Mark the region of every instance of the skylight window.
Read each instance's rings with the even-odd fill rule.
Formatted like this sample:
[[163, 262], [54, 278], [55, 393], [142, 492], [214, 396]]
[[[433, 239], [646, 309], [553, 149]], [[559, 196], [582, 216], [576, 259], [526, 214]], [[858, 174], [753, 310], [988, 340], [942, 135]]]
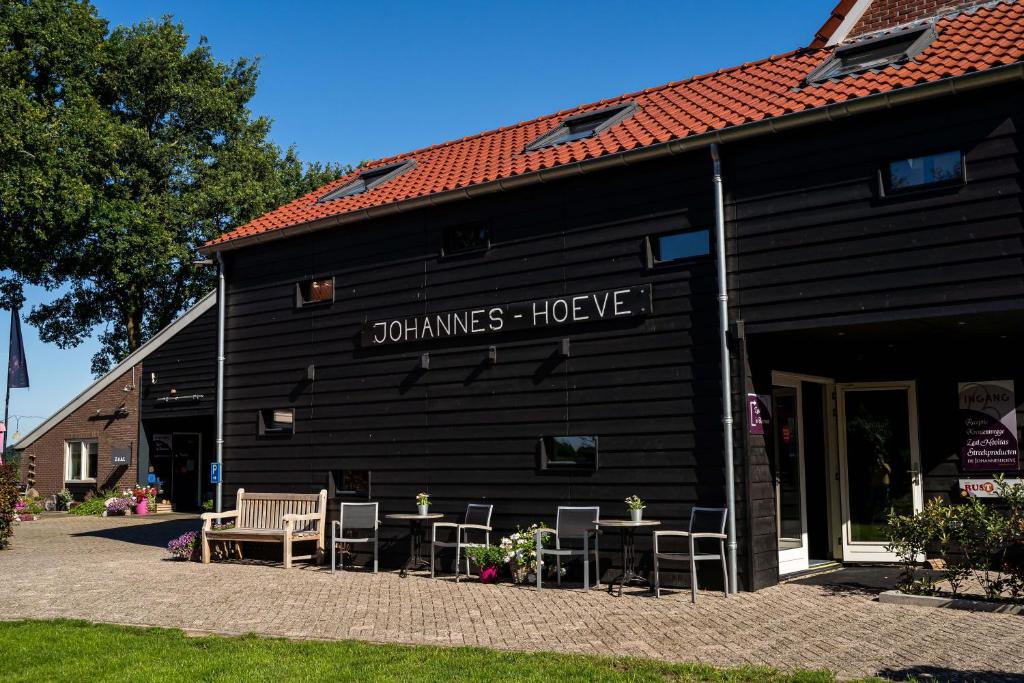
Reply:
[[937, 35], [932, 25], [926, 25], [894, 34], [884, 34], [838, 48], [831, 57], [813, 71], [807, 78], [807, 83], [819, 83], [827, 80], [864, 72], [911, 60], [919, 54], [933, 42]]
[[317, 202], [321, 203], [336, 200], [341, 198], [366, 192], [403, 174], [416, 166], [415, 160], [404, 161], [362, 171], [356, 178], [319, 198]]
[[636, 111], [637, 107], [635, 103], [628, 103], [590, 112], [576, 115], [566, 118], [561, 125], [528, 145], [525, 151], [530, 151], [587, 138], [594, 136], [629, 117]]

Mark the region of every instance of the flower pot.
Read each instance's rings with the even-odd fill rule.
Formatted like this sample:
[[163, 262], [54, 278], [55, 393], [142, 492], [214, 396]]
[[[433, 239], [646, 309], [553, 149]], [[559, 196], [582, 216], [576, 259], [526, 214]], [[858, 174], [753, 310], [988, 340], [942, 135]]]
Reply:
[[496, 583], [498, 579], [498, 568], [494, 565], [490, 565], [482, 568], [479, 575], [481, 583], [489, 584], [492, 583]]
[[643, 509], [631, 509], [630, 512], [631, 521], [638, 522], [642, 521]]
[[148, 503], [147, 499], [143, 498], [137, 504], [135, 508], [135, 514], [140, 515], [147, 515], [149, 511], [148, 508]]
[[429, 512], [429, 505], [417, 505], [418, 510], [418, 514], [422, 516], [426, 516]]

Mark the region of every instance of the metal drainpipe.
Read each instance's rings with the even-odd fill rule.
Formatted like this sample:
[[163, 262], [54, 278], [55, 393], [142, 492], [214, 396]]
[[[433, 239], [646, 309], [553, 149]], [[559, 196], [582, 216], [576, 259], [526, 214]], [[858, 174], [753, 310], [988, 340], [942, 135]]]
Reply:
[[718, 275], [722, 388], [723, 431], [724, 435], [727, 514], [727, 546], [730, 588], [734, 593], [737, 589], [737, 548], [735, 514], [735, 486], [731, 370], [730, 353], [728, 341], [729, 325], [724, 206], [724, 196], [718, 143], [712, 143], [709, 148], [713, 162], [713, 181], [715, 196], [716, 247], [718, 266]]
[[216, 487], [215, 502], [216, 512], [222, 512], [223, 451], [224, 437], [224, 375], [225, 353], [225, 327], [226, 293], [225, 264], [221, 253], [217, 251], [218, 277], [217, 302], [218, 310], [217, 357], [216, 390], [216, 460], [220, 473], [220, 477]]

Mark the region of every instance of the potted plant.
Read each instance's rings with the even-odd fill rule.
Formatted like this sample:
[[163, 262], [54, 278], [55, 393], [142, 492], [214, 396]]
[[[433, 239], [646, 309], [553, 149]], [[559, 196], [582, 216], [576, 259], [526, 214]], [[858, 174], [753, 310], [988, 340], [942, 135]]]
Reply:
[[[537, 523], [526, 529], [519, 528], [515, 533], [501, 539], [499, 547], [503, 555], [503, 561], [509, 564], [512, 575], [513, 582], [519, 584], [536, 581], [536, 546], [535, 533], [537, 529], [542, 528]], [[544, 535], [542, 543], [544, 547], [549, 547], [551, 535]], [[550, 563], [549, 568], [554, 568], [556, 564]]]
[[429, 512], [429, 507], [431, 503], [429, 493], [421, 492], [416, 495], [416, 502], [419, 515], [426, 516]]
[[104, 516], [127, 515], [131, 515], [133, 506], [135, 501], [134, 497], [121, 495], [109, 498], [105, 503], [105, 507]]
[[59, 509], [64, 510], [69, 510], [73, 501], [73, 496], [70, 490], [65, 487], [55, 495], [58, 502]]
[[643, 511], [646, 506], [643, 500], [638, 496], [634, 494], [626, 498], [625, 502], [630, 512], [631, 521], [636, 522], [642, 521]]
[[481, 583], [489, 584], [497, 582], [499, 566], [505, 561], [505, 554], [499, 546], [480, 546], [467, 549], [467, 554], [471, 560], [480, 567], [480, 571], [479, 575]]

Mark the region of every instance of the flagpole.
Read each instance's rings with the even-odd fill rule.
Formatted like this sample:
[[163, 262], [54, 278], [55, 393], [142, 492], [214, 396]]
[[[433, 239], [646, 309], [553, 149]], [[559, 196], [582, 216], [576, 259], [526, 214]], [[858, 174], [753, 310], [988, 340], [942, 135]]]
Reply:
[[[9, 408], [10, 392], [11, 388], [9, 362], [8, 367], [7, 379], [5, 383], [6, 389], [4, 413], [4, 418], [3, 422], [4, 428], [2, 449], [0, 449], [0, 466], [4, 463], [7, 450], [9, 426]], [[12, 326], [14, 312], [12, 308]]]

